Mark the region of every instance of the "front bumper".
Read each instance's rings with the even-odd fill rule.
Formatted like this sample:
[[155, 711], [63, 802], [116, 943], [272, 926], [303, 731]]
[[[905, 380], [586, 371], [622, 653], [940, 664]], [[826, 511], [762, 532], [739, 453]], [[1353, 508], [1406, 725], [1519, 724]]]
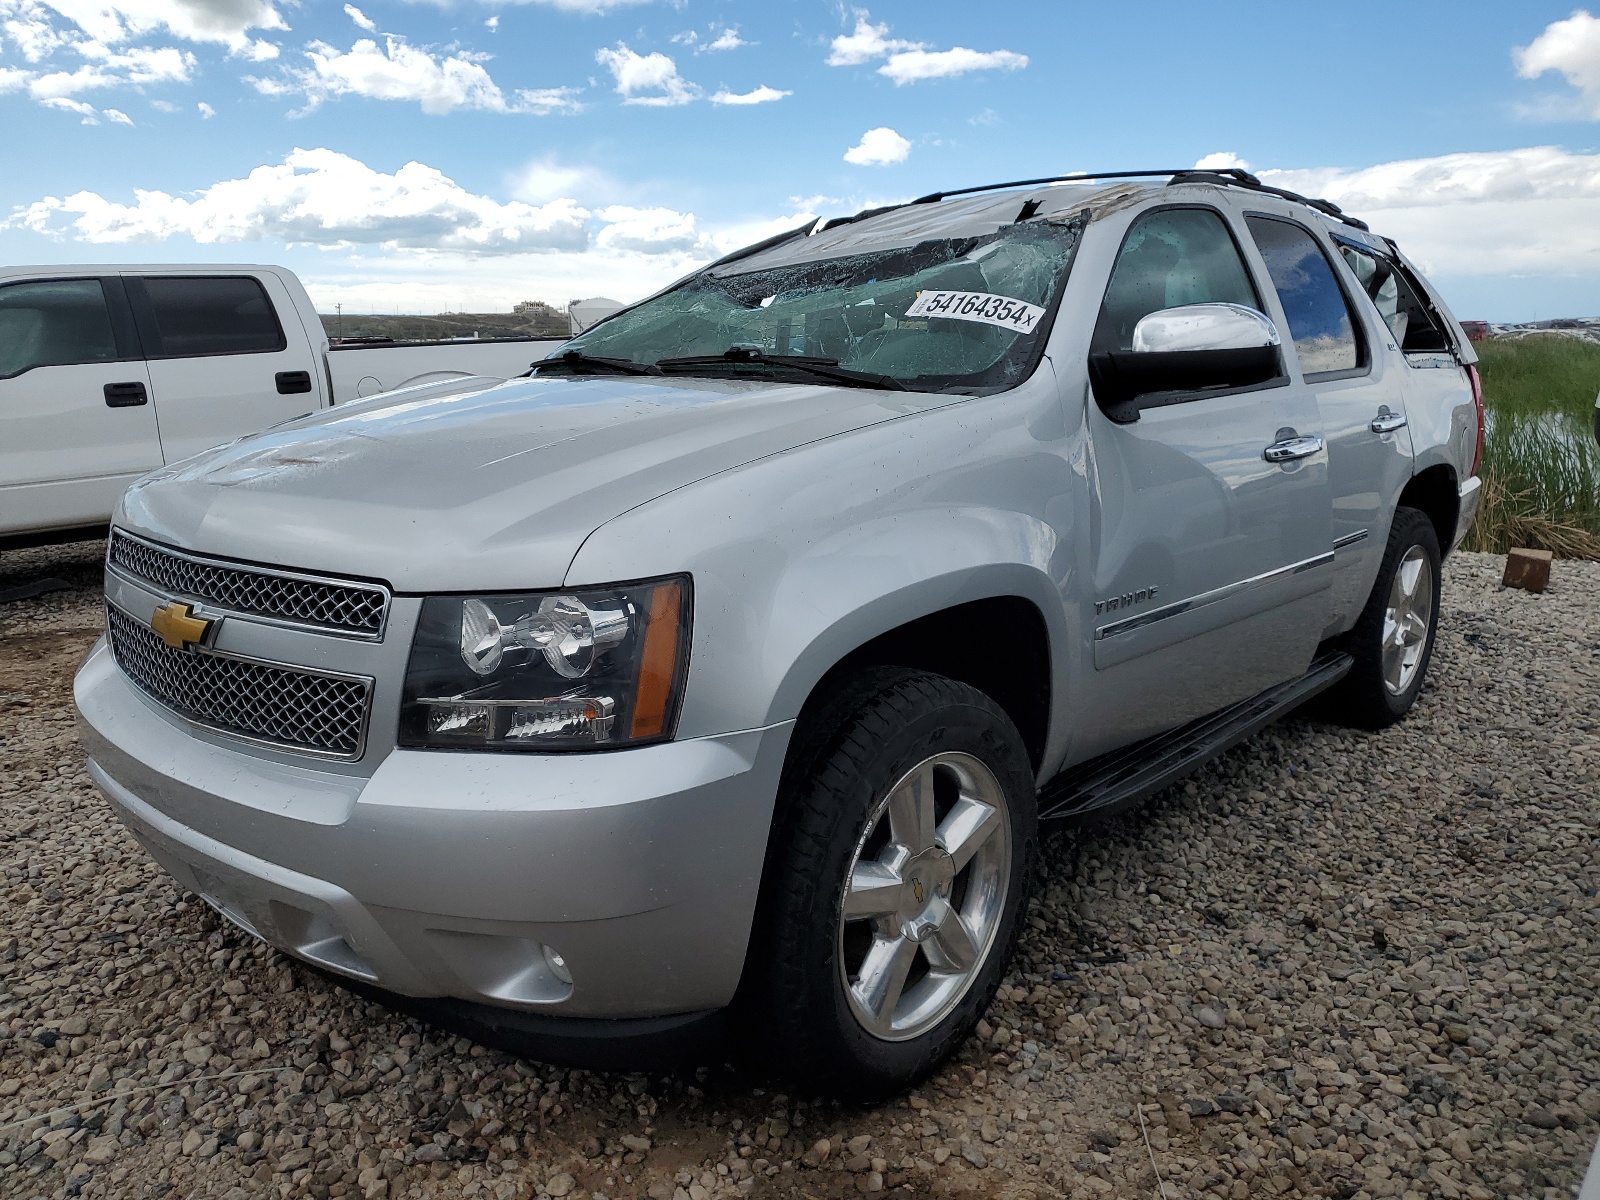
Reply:
[[[366, 986], [412, 998], [437, 998], [568, 1018], [660, 1018], [719, 1009], [732, 999], [744, 963], [789, 724], [609, 753], [534, 755], [395, 750], [367, 777], [269, 758], [198, 736], [127, 683], [102, 639], [79, 670], [74, 690], [91, 775], [135, 836], [176, 879], [237, 923], [280, 949]], [[572, 977], [569, 986], [553, 971], [543, 947], [555, 949]]]
[[1481, 478], [1473, 475], [1458, 486], [1458, 516], [1456, 528], [1447, 552], [1456, 550], [1472, 526], [1478, 511], [1481, 494]]

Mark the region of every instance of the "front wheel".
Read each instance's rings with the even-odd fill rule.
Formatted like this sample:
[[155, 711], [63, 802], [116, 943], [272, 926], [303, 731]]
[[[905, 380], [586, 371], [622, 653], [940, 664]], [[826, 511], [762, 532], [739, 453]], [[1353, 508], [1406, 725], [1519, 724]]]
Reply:
[[961, 1044], [991, 1000], [1015, 947], [1035, 833], [1034, 783], [1025, 748], [1013, 724], [992, 700], [966, 685], [926, 673], [894, 672], [860, 695], [820, 746], [790, 797], [768, 884], [767, 1020], [790, 1073], [818, 1092], [866, 1100], [894, 1093], [931, 1073]]
[[1344, 645], [1355, 661], [1350, 672], [1330, 696], [1329, 711], [1340, 721], [1360, 728], [1379, 729], [1397, 722], [1411, 709], [1421, 689], [1433, 649], [1438, 619], [1442, 560], [1432, 520], [1418, 510], [1404, 507], [1397, 509], [1373, 592]]

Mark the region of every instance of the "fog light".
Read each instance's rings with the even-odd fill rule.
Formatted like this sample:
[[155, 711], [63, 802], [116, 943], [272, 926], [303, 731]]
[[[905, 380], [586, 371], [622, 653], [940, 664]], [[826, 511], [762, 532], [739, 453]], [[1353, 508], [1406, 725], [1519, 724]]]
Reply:
[[573, 982], [572, 976], [563, 957], [549, 945], [541, 945], [546, 964], [554, 976], [564, 984], [571, 986]]

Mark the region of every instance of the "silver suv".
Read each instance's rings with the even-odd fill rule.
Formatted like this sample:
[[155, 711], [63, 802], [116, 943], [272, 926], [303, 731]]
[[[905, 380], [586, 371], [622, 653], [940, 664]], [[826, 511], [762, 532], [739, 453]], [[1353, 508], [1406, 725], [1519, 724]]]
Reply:
[[691, 1049], [745, 1012], [780, 1069], [833, 1094], [881, 1095], [924, 1077], [967, 1036], [1008, 968], [1039, 828], [1130, 805], [1318, 693], [1336, 718], [1373, 729], [1402, 718], [1423, 686], [1439, 610], [1440, 563], [1474, 517], [1482, 418], [1471, 347], [1437, 295], [1392, 244], [1328, 204], [1272, 190], [1244, 172], [1153, 172], [972, 188], [797, 230], [732, 255], [590, 329], [518, 380], [466, 394], [396, 392], [312, 415], [166, 468], [132, 486], [115, 516], [106, 569], [108, 634], [80, 669], [75, 690], [93, 777], [133, 832], [174, 877], [243, 929], [396, 1005], [539, 1056], [617, 1067]]

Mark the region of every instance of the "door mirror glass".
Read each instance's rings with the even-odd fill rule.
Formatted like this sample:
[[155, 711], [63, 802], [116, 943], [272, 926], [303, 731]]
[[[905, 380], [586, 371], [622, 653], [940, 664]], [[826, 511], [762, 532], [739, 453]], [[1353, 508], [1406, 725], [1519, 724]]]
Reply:
[[1279, 346], [1281, 340], [1276, 326], [1264, 313], [1243, 305], [1228, 303], [1199, 303], [1158, 310], [1140, 319], [1133, 332], [1131, 351], [1137, 353], [1152, 353], [1247, 349]]

